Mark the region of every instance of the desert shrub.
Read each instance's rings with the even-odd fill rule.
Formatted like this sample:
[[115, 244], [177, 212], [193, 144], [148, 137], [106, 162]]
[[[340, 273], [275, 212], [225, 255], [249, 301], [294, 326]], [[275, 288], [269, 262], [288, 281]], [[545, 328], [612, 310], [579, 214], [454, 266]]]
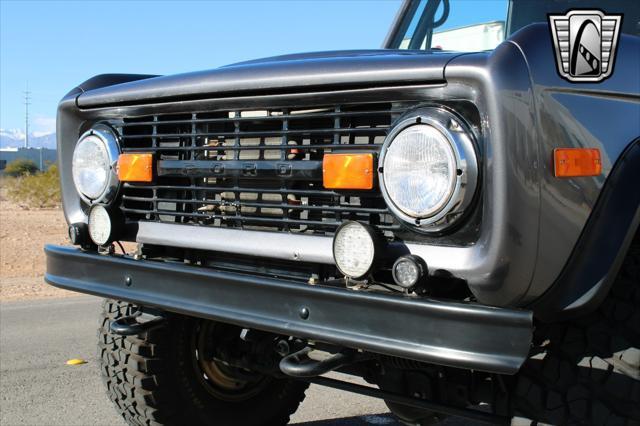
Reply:
[[5, 174], [12, 177], [17, 177], [27, 175], [32, 175], [38, 172], [38, 166], [32, 160], [22, 159], [17, 159], [8, 163], [4, 171]]
[[59, 206], [61, 201], [58, 169], [56, 165], [52, 165], [46, 171], [30, 175], [22, 175], [18, 177], [6, 179], [5, 183], [7, 191], [7, 197], [21, 206], [31, 208], [40, 208], [55, 207]]

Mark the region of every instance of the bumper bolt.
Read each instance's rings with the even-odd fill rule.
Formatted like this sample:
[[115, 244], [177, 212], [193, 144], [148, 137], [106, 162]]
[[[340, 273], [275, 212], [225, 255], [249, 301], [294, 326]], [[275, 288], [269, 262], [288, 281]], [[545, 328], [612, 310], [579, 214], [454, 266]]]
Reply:
[[130, 276], [126, 276], [124, 280], [125, 285], [128, 287], [132, 285], [132, 280]]
[[285, 340], [280, 340], [277, 344], [275, 349], [278, 354], [284, 357], [284, 356], [289, 355], [290, 351], [290, 347], [287, 341]]
[[303, 307], [302, 309], [301, 307], [299, 314], [300, 318], [304, 320], [308, 319], [309, 315], [309, 309], [305, 307]]

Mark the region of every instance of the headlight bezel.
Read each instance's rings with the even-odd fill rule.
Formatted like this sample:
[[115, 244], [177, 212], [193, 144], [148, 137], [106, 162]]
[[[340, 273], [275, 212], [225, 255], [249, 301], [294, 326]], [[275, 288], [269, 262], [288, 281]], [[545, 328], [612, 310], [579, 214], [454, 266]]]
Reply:
[[[102, 204], [107, 205], [111, 203], [116, 197], [120, 186], [120, 182], [117, 175], [117, 164], [120, 151], [120, 144], [116, 133], [108, 126], [104, 124], [97, 124], [82, 134], [77, 141], [72, 154], [72, 176], [75, 189], [79, 197], [88, 205]], [[84, 140], [91, 136], [97, 138], [104, 146], [107, 154], [109, 166], [107, 180], [102, 192], [97, 197], [92, 198], [83, 193], [76, 181], [75, 174], [73, 170], [76, 150]]]
[[[382, 195], [391, 213], [399, 219], [401, 223], [413, 230], [424, 233], [439, 233], [452, 226], [467, 212], [475, 196], [479, 178], [479, 164], [475, 138], [469, 127], [463, 119], [450, 111], [439, 107], [423, 107], [404, 116], [391, 130], [386, 137], [380, 152], [378, 172], [378, 179]], [[394, 140], [401, 132], [414, 125], [428, 125], [434, 128], [442, 134], [451, 147], [455, 157], [456, 172], [452, 190], [446, 203], [437, 211], [426, 217], [416, 217], [409, 214], [399, 207], [389, 194], [384, 174], [385, 159]]]

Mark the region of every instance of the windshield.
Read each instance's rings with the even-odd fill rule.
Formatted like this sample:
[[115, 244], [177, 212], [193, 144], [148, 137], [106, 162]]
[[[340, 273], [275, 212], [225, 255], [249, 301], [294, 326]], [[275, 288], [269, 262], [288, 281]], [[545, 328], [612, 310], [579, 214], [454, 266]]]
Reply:
[[494, 49], [505, 37], [505, 30], [508, 13], [508, 0], [421, 0], [411, 2], [401, 26], [394, 48], [405, 49], [431, 49], [461, 51], [478, 51]]
[[465, 51], [477, 51], [492, 50], [508, 36], [527, 25], [536, 22], [547, 22], [547, 13], [564, 13], [570, 9], [583, 8], [593, 8], [602, 9], [608, 13], [624, 13], [621, 32], [636, 35], [640, 34], [640, 1], [636, 0], [468, 0], [414, 0], [403, 4], [403, 13], [387, 43], [387, 48], [404, 49]]

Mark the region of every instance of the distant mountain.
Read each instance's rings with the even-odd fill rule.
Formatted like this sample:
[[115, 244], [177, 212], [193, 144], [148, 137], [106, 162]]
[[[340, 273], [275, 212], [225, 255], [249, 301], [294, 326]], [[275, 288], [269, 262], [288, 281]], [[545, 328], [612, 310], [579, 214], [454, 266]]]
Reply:
[[51, 134], [36, 135], [32, 134], [29, 141], [29, 146], [32, 147], [38, 148], [42, 147], [43, 148], [56, 149], [56, 133], [49, 133]]
[[[24, 147], [25, 135], [23, 131], [18, 129], [0, 129], [0, 148]], [[56, 149], [56, 134], [54, 133], [47, 134], [31, 133], [29, 140], [29, 146], [33, 148], [43, 148]]]

